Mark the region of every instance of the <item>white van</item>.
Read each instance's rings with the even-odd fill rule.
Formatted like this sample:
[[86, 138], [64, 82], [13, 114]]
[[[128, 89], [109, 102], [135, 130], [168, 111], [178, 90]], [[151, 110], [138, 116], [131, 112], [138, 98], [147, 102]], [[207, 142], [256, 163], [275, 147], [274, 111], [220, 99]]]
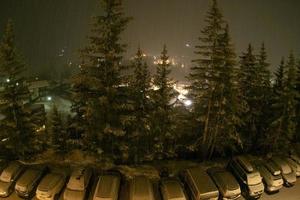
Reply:
[[113, 174], [109, 174], [105, 175], [101, 175], [98, 180], [97, 184], [93, 198], [93, 200], [118, 200], [119, 192], [120, 188], [121, 178], [119, 175]]
[[243, 193], [251, 198], [258, 198], [262, 195], [264, 190], [264, 186], [262, 182], [262, 178], [259, 172], [252, 164], [249, 157], [247, 156], [239, 156], [235, 157], [229, 162], [228, 167], [237, 179], [241, 186]]

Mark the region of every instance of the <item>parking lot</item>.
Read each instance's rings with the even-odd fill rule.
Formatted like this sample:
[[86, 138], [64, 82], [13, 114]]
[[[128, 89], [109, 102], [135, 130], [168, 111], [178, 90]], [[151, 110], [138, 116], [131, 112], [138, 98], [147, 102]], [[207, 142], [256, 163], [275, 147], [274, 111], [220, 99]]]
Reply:
[[[271, 194], [272, 195], [266, 194], [264, 194], [261, 198], [261, 200], [299, 200], [300, 198], [300, 185], [299, 181], [298, 181], [295, 186], [289, 188], [283, 187], [280, 191], [279, 193]], [[125, 184], [123, 184], [120, 192], [120, 200], [128, 200], [128, 186], [125, 182]], [[9, 196], [10, 197], [4, 198], [0, 198], [0, 199], [11, 200], [23, 200], [14, 193]], [[88, 200], [90, 200], [92, 199], [95, 187], [95, 185], [94, 183], [92, 191], [89, 196]], [[157, 184], [154, 184], [155, 189], [157, 192]], [[161, 197], [157, 196], [157, 200], [160, 200], [160, 198]], [[60, 200], [64, 199], [63, 198], [61, 194]], [[32, 199], [34, 200], [38, 199], [36, 197]], [[245, 198], [240, 198], [240, 200], [242, 200]]]

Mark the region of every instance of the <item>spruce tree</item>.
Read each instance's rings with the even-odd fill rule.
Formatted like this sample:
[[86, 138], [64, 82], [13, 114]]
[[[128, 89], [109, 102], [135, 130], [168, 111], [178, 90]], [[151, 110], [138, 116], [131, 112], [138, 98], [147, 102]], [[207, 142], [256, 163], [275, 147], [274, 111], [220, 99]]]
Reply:
[[297, 104], [296, 97], [297, 99], [296, 82], [296, 61], [294, 56], [293, 53], [291, 53], [288, 60], [287, 65], [287, 77], [285, 89], [286, 107], [286, 124], [285, 122], [286, 128], [286, 133], [285, 135], [289, 141], [295, 141], [296, 137], [296, 108]]
[[62, 155], [66, 153], [68, 149], [67, 148], [67, 137], [66, 132], [65, 125], [62, 120], [62, 117], [57, 108], [54, 104], [51, 115], [50, 128], [49, 133], [50, 131], [51, 141], [51, 145], [52, 147], [57, 153]]
[[243, 125], [241, 127], [241, 131], [243, 136], [243, 140], [244, 146], [246, 151], [250, 151], [252, 147], [257, 147], [258, 138], [260, 137], [260, 128], [261, 117], [263, 113], [263, 106], [262, 108], [263, 100], [262, 79], [262, 75], [257, 63], [258, 63], [256, 56], [254, 55], [252, 46], [249, 44], [246, 54], [245, 52], [241, 57], [240, 64], [240, 71], [239, 80], [240, 84], [241, 98], [246, 104], [245, 108], [242, 112], [242, 121]]
[[259, 108], [261, 111], [257, 125], [257, 130], [258, 134], [256, 139], [255, 139], [254, 143], [259, 143], [255, 146], [262, 147], [264, 144], [267, 130], [270, 122], [270, 118], [272, 114], [271, 109], [271, 99], [272, 95], [271, 82], [271, 74], [269, 68], [270, 64], [267, 61], [267, 55], [264, 43], [263, 42], [258, 56], [257, 57], [257, 75], [258, 83], [257, 87], [258, 93], [257, 101], [258, 101], [257, 105], [261, 106]]
[[26, 84], [23, 75], [25, 68], [25, 66], [20, 56], [17, 52], [15, 44], [15, 39], [12, 21], [9, 21], [7, 25], [2, 39], [0, 43], [0, 75], [2, 88], [0, 92], [1, 105], [0, 106], [0, 111], [4, 118], [1, 122], [0, 126], [1, 128], [1, 140], [5, 142], [4, 148], [8, 149], [13, 154], [21, 158], [26, 158], [36, 151], [33, 146], [34, 140], [34, 136], [36, 125], [32, 119], [31, 121], [31, 113], [29, 101], [29, 91]]
[[[127, 148], [124, 143], [127, 125], [130, 121], [127, 115], [130, 109], [127, 103], [126, 90], [122, 75], [123, 66], [121, 65], [122, 57], [126, 46], [120, 42], [121, 38], [121, 34], [124, 30], [130, 18], [124, 16], [122, 5], [122, 1], [118, 0], [101, 0], [103, 12], [101, 16], [95, 17], [91, 35], [89, 37], [89, 44], [86, 48], [82, 50], [82, 59], [84, 60], [81, 72], [75, 76], [73, 83], [80, 87], [75, 87], [74, 93], [78, 99], [75, 105], [76, 117], [82, 118], [84, 136], [85, 148], [89, 149], [95, 152], [116, 155], [122, 157]], [[81, 127], [80, 123], [77, 127]]]
[[150, 96], [150, 74], [147, 63], [143, 60], [143, 52], [139, 47], [138, 50], [133, 61], [131, 65], [132, 65], [133, 73], [131, 78], [130, 85], [132, 95], [131, 96], [133, 103], [133, 108], [134, 106], [133, 113], [134, 119], [132, 123], [133, 124], [130, 136], [130, 139], [132, 146], [133, 151], [132, 154], [135, 158], [135, 161], [139, 162], [143, 156], [145, 158], [145, 154], [149, 154], [150, 136], [150, 123], [151, 103], [149, 98]]
[[156, 73], [154, 77], [154, 84], [157, 88], [152, 95], [153, 107], [151, 131], [154, 138], [154, 153], [156, 158], [160, 159], [164, 156], [165, 157], [171, 157], [175, 156], [175, 139], [176, 139], [174, 131], [174, 113], [173, 106], [170, 101], [175, 97], [175, 94], [173, 88], [174, 81], [169, 77], [171, 72], [170, 65], [169, 57], [167, 54], [167, 49], [165, 44], [163, 50], [160, 57], [160, 61], [156, 68]]
[[283, 142], [283, 137], [285, 130], [284, 118], [285, 116], [285, 95], [286, 73], [286, 67], [284, 58], [282, 58], [281, 62], [275, 73], [275, 82], [273, 88], [273, 92], [271, 104], [271, 110], [273, 114], [271, 118], [271, 122], [268, 129], [267, 133], [267, 137], [265, 139], [265, 147], [266, 151], [278, 151], [280, 146], [284, 145]]
[[[219, 93], [218, 100], [220, 103], [219, 109], [217, 114], [219, 130], [215, 131], [220, 133], [216, 140], [216, 151], [220, 154], [237, 152], [242, 146], [241, 140], [238, 128], [241, 124], [241, 120], [239, 115], [242, 109], [242, 103], [238, 96], [239, 91], [238, 84], [238, 72], [239, 68], [237, 67], [236, 56], [231, 40], [229, 33], [229, 27], [230, 26], [226, 25], [223, 35], [221, 35], [219, 43], [221, 48], [222, 57], [222, 63], [218, 70], [219, 76], [217, 80], [219, 87]], [[227, 151], [229, 152], [224, 152], [224, 150]]]
[[[239, 137], [235, 126], [239, 123], [238, 115], [237, 92], [236, 83], [237, 85], [236, 77], [235, 54], [230, 40], [228, 26], [225, 26], [222, 14], [218, 8], [216, 0], [213, 0], [212, 6], [208, 12], [206, 19], [207, 25], [202, 31], [202, 35], [199, 39], [201, 44], [196, 47], [195, 55], [199, 58], [193, 61], [194, 65], [191, 69], [191, 72], [188, 78], [191, 82], [190, 91], [194, 104], [192, 112], [198, 128], [197, 132], [199, 136], [196, 144], [202, 153], [204, 158], [211, 158], [214, 153], [218, 153], [223, 154], [225, 149], [233, 149], [239, 142]], [[224, 138], [228, 138], [228, 143], [224, 144]]]

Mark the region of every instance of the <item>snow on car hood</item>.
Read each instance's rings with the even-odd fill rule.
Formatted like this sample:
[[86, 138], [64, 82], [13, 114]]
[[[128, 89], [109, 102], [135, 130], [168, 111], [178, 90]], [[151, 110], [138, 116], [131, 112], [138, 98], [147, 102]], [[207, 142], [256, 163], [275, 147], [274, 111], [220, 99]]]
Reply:
[[8, 190], [9, 188], [12, 183], [13, 182], [7, 182], [9, 183], [0, 181], [0, 193], [7, 192], [8, 192]]
[[86, 191], [78, 191], [67, 189], [64, 192], [64, 200], [84, 200], [85, 192]]
[[57, 174], [47, 174], [41, 182], [38, 187], [39, 192], [40, 191], [47, 192], [54, 188], [63, 177], [61, 175]]

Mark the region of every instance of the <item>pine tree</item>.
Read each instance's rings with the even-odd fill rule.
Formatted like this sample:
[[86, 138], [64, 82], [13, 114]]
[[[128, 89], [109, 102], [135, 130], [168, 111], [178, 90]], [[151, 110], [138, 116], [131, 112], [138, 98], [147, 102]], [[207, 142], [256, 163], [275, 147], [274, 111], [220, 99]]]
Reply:
[[[83, 64], [81, 72], [74, 77], [75, 88], [74, 92], [78, 102], [74, 106], [76, 112], [76, 116], [82, 121], [84, 129], [83, 128], [84, 135], [85, 147], [93, 151], [100, 153], [110, 154], [119, 156], [128, 149], [124, 143], [124, 137], [126, 133], [126, 128], [130, 120], [127, 115], [130, 109], [126, 101], [126, 92], [127, 88], [122, 86], [124, 83], [122, 73], [123, 66], [121, 65], [122, 57], [126, 46], [120, 42], [121, 34], [124, 30], [130, 18], [125, 17], [122, 8], [122, 1], [118, 0], [101, 0], [103, 10], [103, 14], [95, 18], [95, 22], [93, 26], [91, 35], [89, 37], [90, 44], [82, 51]], [[81, 126], [80, 122], [77, 127]]]
[[4, 148], [9, 149], [11, 153], [12, 153], [20, 158], [25, 158], [35, 152], [35, 151], [32, 145], [34, 141], [35, 124], [31, 119], [31, 114], [30, 105], [28, 104], [29, 98], [29, 91], [25, 83], [23, 75], [25, 68], [25, 66], [15, 47], [15, 40], [12, 21], [9, 21], [7, 25], [2, 39], [0, 45], [0, 67], [1, 87], [0, 98], [1, 100], [0, 111], [4, 118], [1, 122], [1, 140], [6, 142]]
[[62, 155], [66, 153], [68, 149], [67, 148], [67, 138], [65, 126], [62, 120], [62, 117], [58, 110], [56, 106], [54, 104], [52, 111], [51, 119], [50, 123], [50, 127], [51, 145], [52, 147], [57, 153]]
[[[234, 52], [229, 35], [228, 26], [224, 26], [223, 16], [218, 8], [216, 0], [214, 0], [206, 18], [207, 25], [202, 32], [202, 37], [199, 38], [201, 45], [196, 46], [196, 55], [200, 57], [193, 61], [196, 65], [191, 68], [191, 72], [188, 79], [191, 81], [190, 94], [193, 98], [194, 105], [193, 112], [194, 118], [198, 126], [197, 131], [199, 135], [196, 146], [200, 147], [204, 158], [211, 158], [214, 153], [224, 153], [225, 148], [233, 149], [232, 143], [238, 144], [239, 138], [238, 134], [236, 130], [236, 125], [240, 122], [237, 115], [238, 109], [237, 101], [236, 80], [235, 57]], [[226, 145], [222, 140], [222, 138], [230, 138]]]
[[139, 162], [143, 156], [145, 158], [145, 154], [149, 154], [150, 136], [149, 137], [150, 131], [150, 121], [151, 103], [149, 98], [150, 96], [150, 74], [147, 63], [143, 60], [143, 52], [139, 47], [132, 64], [133, 74], [131, 78], [130, 84], [131, 90], [132, 95], [131, 95], [134, 107], [133, 114], [134, 118], [133, 123], [132, 132], [130, 136], [130, 140], [133, 147], [133, 151], [132, 153], [135, 157], [135, 161]]
[[175, 145], [174, 122], [174, 115], [173, 106], [170, 101], [174, 98], [173, 83], [169, 76], [171, 72], [169, 58], [167, 54], [167, 49], [165, 44], [163, 50], [160, 57], [160, 61], [156, 68], [156, 73], [154, 77], [154, 84], [157, 88], [152, 95], [153, 104], [152, 123], [151, 129], [154, 140], [154, 152], [155, 156], [159, 159], [163, 156], [168, 157], [173, 157], [175, 153]]

